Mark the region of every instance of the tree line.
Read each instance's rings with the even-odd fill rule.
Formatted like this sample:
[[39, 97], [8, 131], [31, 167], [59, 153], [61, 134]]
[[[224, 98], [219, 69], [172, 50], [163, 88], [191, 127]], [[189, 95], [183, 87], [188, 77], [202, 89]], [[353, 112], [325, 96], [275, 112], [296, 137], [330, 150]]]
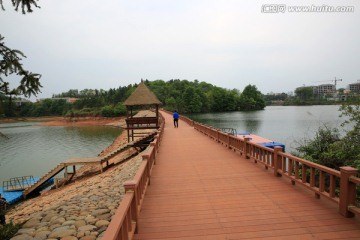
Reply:
[[[215, 86], [205, 82], [182, 80], [177, 79], [166, 81], [160, 80], [152, 81], [146, 80], [145, 83], [154, 93], [162, 103], [164, 108], [168, 110], [177, 110], [183, 113], [193, 113], [208, 112], [262, 110], [265, 106], [265, 102], [261, 93], [254, 85], [247, 85], [242, 93], [236, 89], [229, 90]], [[17, 98], [10, 98], [4, 95], [0, 96], [0, 112], [10, 117], [47, 116], [65, 116], [69, 117], [84, 116], [98, 116], [111, 117], [125, 115], [126, 109], [123, 103], [137, 87], [137, 83], [116, 88], [112, 88], [108, 90], [98, 89], [71, 90], [58, 94], [54, 94], [52, 98], [39, 101], [35, 103], [29, 102], [19, 102]], [[70, 103], [67, 98], [76, 98], [76, 102]]]
[[238, 89], [227, 89], [215, 86], [205, 82], [200, 82], [197, 80], [192, 81], [175, 79], [167, 81], [160, 80], [150, 81], [146, 80], [145, 83], [155, 94], [163, 104], [165, 109], [170, 110], [177, 110], [183, 113], [198, 113], [211, 112], [234, 111], [238, 111], [261, 110], [265, 108], [265, 102], [261, 93], [255, 85], [247, 85], [241, 93]]

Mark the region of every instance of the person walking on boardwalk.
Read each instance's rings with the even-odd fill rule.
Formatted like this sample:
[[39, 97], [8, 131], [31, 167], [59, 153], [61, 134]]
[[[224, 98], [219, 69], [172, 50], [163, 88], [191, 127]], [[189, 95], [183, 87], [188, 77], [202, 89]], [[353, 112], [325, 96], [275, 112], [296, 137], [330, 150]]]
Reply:
[[5, 214], [6, 210], [6, 206], [10, 204], [6, 201], [5, 197], [4, 199], [0, 193], [0, 223], [1, 225], [5, 225], [6, 223]]
[[174, 127], [177, 128], [178, 128], [178, 123], [179, 115], [177, 111], [175, 110], [173, 114], [174, 123]]

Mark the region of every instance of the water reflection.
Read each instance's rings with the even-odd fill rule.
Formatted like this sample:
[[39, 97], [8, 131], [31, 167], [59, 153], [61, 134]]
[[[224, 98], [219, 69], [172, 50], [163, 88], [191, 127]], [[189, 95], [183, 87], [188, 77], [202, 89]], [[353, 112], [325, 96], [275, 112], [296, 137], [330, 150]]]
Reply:
[[345, 119], [340, 117], [339, 106], [331, 105], [326, 106], [274, 106], [266, 107], [263, 111], [243, 112], [214, 113], [210, 114], [190, 114], [189, 117], [196, 121], [219, 128], [234, 128], [239, 132], [248, 132], [285, 144], [288, 151], [290, 152], [295, 150], [295, 149], [302, 140], [312, 138], [319, 127], [325, 125], [336, 128], [341, 129], [341, 124]]
[[1, 131], [10, 139], [0, 138], [0, 181], [7, 179], [11, 177], [27, 175], [32, 175], [36, 177], [42, 176], [44, 173], [53, 168], [59, 163], [67, 159], [74, 157], [87, 157], [96, 156], [103, 149], [111, 144], [116, 137], [120, 134], [121, 130], [116, 128], [100, 126], [72, 127], [56, 127], [38, 126], [39, 123], [14, 123], [10, 124], [0, 124]]

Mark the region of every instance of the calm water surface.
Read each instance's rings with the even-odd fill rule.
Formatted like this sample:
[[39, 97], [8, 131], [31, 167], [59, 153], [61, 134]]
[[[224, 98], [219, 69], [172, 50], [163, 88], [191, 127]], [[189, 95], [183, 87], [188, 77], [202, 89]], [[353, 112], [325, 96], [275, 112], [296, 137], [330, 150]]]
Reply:
[[92, 157], [96, 156], [105, 148], [110, 145], [122, 130], [116, 128], [100, 126], [68, 127], [56, 127], [38, 126], [39, 122], [22, 122], [20, 123], [12, 123], [0, 124], [0, 131], [10, 138], [8, 139], [0, 137], [0, 183], [2, 188], [2, 181], [13, 177], [29, 175], [36, 177], [40, 177], [53, 168], [59, 163], [73, 157]]
[[289, 152], [293, 151], [298, 145], [306, 139], [312, 138], [319, 127], [325, 125], [341, 129], [342, 129], [341, 124], [346, 118], [340, 118], [339, 106], [331, 105], [325, 106], [268, 106], [263, 111], [221, 113], [201, 114], [192, 114], [188, 116], [196, 121], [219, 128], [233, 128], [237, 129], [237, 132], [249, 132], [286, 145], [286, 151]]

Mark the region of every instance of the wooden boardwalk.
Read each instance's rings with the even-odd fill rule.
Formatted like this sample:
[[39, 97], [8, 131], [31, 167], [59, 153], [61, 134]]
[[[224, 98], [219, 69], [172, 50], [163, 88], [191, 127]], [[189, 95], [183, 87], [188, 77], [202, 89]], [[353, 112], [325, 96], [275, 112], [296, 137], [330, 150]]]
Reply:
[[135, 239], [263, 239], [360, 239], [360, 222], [358, 218], [345, 218], [339, 214], [337, 205], [325, 199], [315, 199], [313, 193], [299, 186], [292, 186], [289, 181], [281, 177], [274, 177], [273, 172], [265, 170], [262, 165], [258, 165], [234, 152], [198, 132], [181, 120], [178, 128], [173, 128], [171, 115], [163, 113], [166, 120], [166, 125], [161, 147], [151, 177], [151, 185], [148, 186], [141, 211], [139, 216], [138, 229]]

